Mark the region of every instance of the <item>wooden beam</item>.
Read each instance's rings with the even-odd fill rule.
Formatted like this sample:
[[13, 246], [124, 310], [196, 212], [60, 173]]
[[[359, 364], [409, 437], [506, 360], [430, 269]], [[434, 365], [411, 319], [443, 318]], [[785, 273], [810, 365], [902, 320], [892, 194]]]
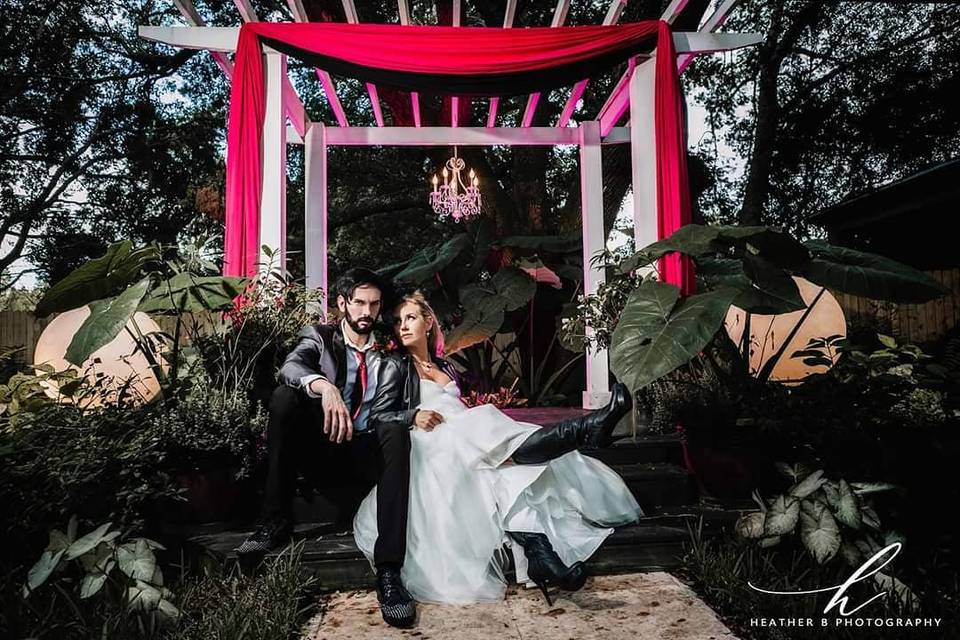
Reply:
[[[631, 64], [622, 75], [598, 114], [597, 119], [600, 123], [602, 136], [606, 136], [623, 114], [629, 104], [629, 84], [633, 74], [635, 64]], [[686, 5], [688, 0], [672, 0], [661, 15], [659, 19], [667, 21], [671, 26]]]
[[[373, 83], [365, 83], [366, 90], [370, 99], [372, 108], [377, 126], [384, 127], [384, 120], [377, 89]], [[342, 4], [346, 17], [348, 23], [353, 24], [359, 23], [358, 14], [353, 0], [342, 0]]]
[[[268, 51], [265, 56], [265, 117], [262, 136], [261, 173], [262, 177], [261, 200], [261, 209], [258, 246], [261, 247], [259, 261], [261, 270], [269, 268], [278, 268], [285, 272], [286, 264], [286, 132], [282, 92], [282, 81], [286, 76], [286, 55]], [[263, 251], [263, 245], [274, 251], [275, 260], [272, 265]]]
[[579, 131], [575, 128], [539, 127], [520, 128], [512, 127], [352, 127], [348, 128], [328, 128], [326, 132], [326, 141], [329, 146], [341, 145], [347, 146], [385, 145], [408, 146], [449, 146], [454, 144], [468, 146], [512, 145], [518, 146], [557, 145], [575, 145], [579, 143]]
[[[284, 106], [288, 117], [293, 125], [298, 137], [302, 139], [308, 120], [305, 110], [288, 78], [284, 86]], [[175, 5], [186, 21], [194, 27], [205, 27], [205, 22], [190, 0], [174, 0]], [[233, 64], [223, 52], [211, 51], [211, 55], [228, 77], [232, 79], [233, 71]], [[235, 0], [240, 3], [245, 0]]]
[[[585, 79], [577, 82], [574, 86], [557, 122], [557, 127], [566, 127], [570, 120], [578, 102], [582, 96], [590, 79]], [[628, 0], [612, 0], [602, 24], [605, 25], [611, 25], [618, 22]]]
[[[458, 127], [459, 113], [459, 96], [452, 96], [450, 101], [451, 107], [451, 127]], [[461, 4], [461, 0], [453, 0], [452, 11], [452, 26], [457, 27], [461, 26], [461, 13], [462, 9]]]
[[[503, 28], [512, 28], [516, 12], [517, 0], [507, 0], [507, 4], [504, 19]], [[495, 127], [497, 113], [499, 102], [499, 97], [490, 97], [487, 121], [486, 127]]]
[[[599, 122], [589, 121], [581, 124], [577, 130], [580, 135], [579, 147], [582, 235], [583, 295], [594, 295], [605, 281], [605, 270], [603, 266], [594, 266], [592, 261], [594, 257], [605, 249], [606, 241], [604, 230], [602, 152]], [[600, 349], [592, 351], [588, 349], [585, 355], [586, 369], [586, 387], [583, 397], [583, 409], [593, 409], [604, 406], [609, 400], [609, 364], [607, 351]], [[587, 326], [587, 336], [592, 335], [593, 330]]]
[[[418, 127], [421, 126], [421, 119], [419, 103], [419, 96], [417, 92], [411, 92], [410, 95], [414, 126]], [[400, 24], [405, 25], [411, 24], [411, 16], [407, 0], [398, 0], [398, 9]]]
[[[538, 92], [529, 95], [522, 119], [521, 124], [522, 128], [531, 126], [535, 111], [541, 94]], [[555, 28], [563, 25], [566, 19], [569, 10], [570, 0], [558, 0], [550, 27]]]
[[[757, 44], [763, 40], [763, 34], [692, 33], [688, 32], [676, 32], [674, 36], [675, 47], [678, 54], [685, 53], [700, 53], [730, 50]], [[628, 67], [627, 71], [620, 79], [596, 118], [601, 122], [601, 132], [604, 136], [619, 120], [626, 111], [629, 104], [629, 77], [632, 67]]]
[[628, 94], [632, 125], [630, 129], [631, 145], [632, 186], [635, 247], [637, 251], [658, 240], [657, 215], [657, 192], [656, 169], [657, 165], [655, 131], [655, 58], [651, 58], [636, 66], [632, 71]]
[[[207, 25], [199, 14], [190, 0], [174, 0], [174, 3], [178, 10], [187, 22], [192, 26], [200, 27]], [[229, 58], [225, 53], [217, 51], [210, 51], [211, 55], [227, 76], [232, 79], [233, 71], [233, 64]]]
[[[330, 131], [321, 123], [314, 123], [309, 127], [305, 140], [305, 183], [304, 187], [305, 209], [305, 265], [306, 287], [312, 289], [320, 288], [326, 297], [328, 293], [328, 185], [326, 132]], [[324, 311], [327, 305], [321, 305]]]
[[[349, 126], [346, 114], [339, 99], [332, 79], [328, 72], [317, 67], [315, 71], [321, 83], [325, 97], [327, 98], [339, 126], [344, 127]], [[288, 6], [295, 21], [298, 22], [309, 22], [307, 14], [301, 0], [287, 0]]]
[[[629, 66], [627, 70], [620, 78], [596, 118], [601, 122], [601, 134], [606, 135], [616, 124], [622, 116], [629, 103], [629, 91], [628, 87], [633, 68]], [[708, 20], [698, 29], [698, 33], [707, 33], [715, 31], [723, 22], [736, 4], [736, 0], [723, 0]], [[686, 4], [686, 0], [673, 0], [660, 18], [672, 23]], [[676, 53], [685, 55], [678, 55], [678, 70], [680, 73], [699, 52], [692, 51], [682, 52], [678, 45]]]
[[[604, 145], [613, 144], [630, 144], [630, 127], [614, 127], [607, 135], [600, 139], [600, 144]], [[297, 136], [297, 132], [293, 130], [293, 127], [287, 126], [287, 144], [303, 144], [303, 141]], [[413, 145], [413, 134], [406, 135], [388, 134], [386, 138], [381, 138], [377, 136], [378, 139], [399, 139], [406, 140], [405, 145]], [[383, 127], [383, 131], [394, 131], [404, 129], [416, 130], [424, 127]], [[556, 144], [571, 144], [569, 135], [565, 135], [557, 138]], [[354, 145], [358, 144], [355, 137], [345, 137], [341, 138], [334, 134], [334, 137], [341, 140], [350, 140], [349, 144]], [[520, 129], [513, 127], [501, 127], [505, 131], [519, 131]], [[495, 144], [506, 144], [500, 137]], [[566, 127], [571, 131], [577, 131], [576, 127]], [[536, 144], [541, 144], [539, 143], [526, 142], [527, 145]], [[372, 130], [380, 130], [379, 127], [371, 127]], [[377, 144], [394, 144], [390, 142], [383, 142]], [[487, 129], [490, 127], [472, 127], [478, 129], [480, 128]], [[544, 142], [543, 145], [554, 144], [549, 142]], [[458, 127], [457, 131], [461, 130], [465, 127]], [[471, 141], [476, 137], [470, 137]], [[429, 143], [423, 143], [424, 147]], [[435, 127], [441, 129], [446, 127]], [[364, 127], [357, 127], [356, 128], [361, 129]], [[467, 134], [469, 137], [473, 134]], [[330, 134], [326, 134], [328, 138]]]
[[[701, 27], [697, 30], [701, 32], [714, 32], [723, 24], [734, 8], [738, 0], [723, 0]], [[685, 69], [695, 58], [697, 54], [691, 53], [679, 56], [678, 67], [678, 72], [682, 73]]]
[[[138, 34], [145, 39], [182, 48], [211, 50], [233, 52], [236, 48], [236, 39], [239, 33], [239, 27], [170, 27], [138, 26]], [[718, 33], [676, 32], [673, 39], [678, 53], [698, 53], [731, 50], [755, 44], [763, 40], [763, 35], [751, 33], [740, 34]]]
[[[308, 120], [305, 109], [288, 77], [284, 76], [282, 80], [283, 103], [286, 113], [298, 136], [302, 140], [305, 134]], [[258, 22], [259, 20], [255, 11], [249, 0], [233, 0], [244, 22]]]
[[259, 22], [259, 19], [252, 5], [249, 0], [234, 0], [234, 4], [240, 13], [244, 22]]

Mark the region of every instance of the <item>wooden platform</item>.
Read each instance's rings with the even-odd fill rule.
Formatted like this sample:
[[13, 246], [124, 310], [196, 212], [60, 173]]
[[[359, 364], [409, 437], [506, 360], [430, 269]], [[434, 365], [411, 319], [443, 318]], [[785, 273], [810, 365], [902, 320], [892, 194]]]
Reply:
[[541, 425], [551, 424], [566, 419], [580, 416], [590, 412], [584, 409], [572, 407], [538, 407], [536, 408], [508, 408], [503, 410], [504, 413], [517, 421]]

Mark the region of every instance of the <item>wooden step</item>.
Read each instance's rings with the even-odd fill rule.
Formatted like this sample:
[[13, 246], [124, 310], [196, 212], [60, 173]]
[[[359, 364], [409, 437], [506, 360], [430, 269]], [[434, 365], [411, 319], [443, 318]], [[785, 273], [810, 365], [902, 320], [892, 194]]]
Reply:
[[[644, 516], [639, 523], [619, 528], [610, 536], [588, 562], [591, 573], [598, 575], [611, 575], [645, 571], [668, 570], [679, 566], [692, 529], [702, 525], [702, 535], [708, 538], [729, 529], [740, 515], [752, 510], [746, 504], [731, 506], [699, 504], [659, 509]], [[323, 588], [331, 590], [372, 587], [373, 573], [367, 561], [356, 547], [351, 532], [341, 525], [321, 524], [304, 524], [297, 526], [293, 539], [304, 543], [302, 560], [305, 571], [320, 580]], [[240, 558], [232, 551], [249, 535], [250, 531], [219, 531], [209, 530], [189, 538], [186, 547], [204, 562], [217, 566], [238, 564], [246, 570], [253, 570], [261, 560], [260, 556]], [[276, 556], [281, 550], [270, 552], [267, 557]], [[513, 577], [509, 568], [508, 577]]]
[[602, 449], [591, 451], [582, 452], [611, 466], [625, 464], [664, 462], [683, 466], [683, 452], [681, 438], [677, 435], [650, 435], [633, 438], [626, 436], [614, 442], [612, 446]]
[[641, 507], [647, 512], [666, 506], [677, 506], [696, 502], [696, 493], [694, 481], [690, 473], [683, 467], [675, 464], [658, 462], [652, 463], [618, 464], [611, 466], [622, 478]]
[[[682, 466], [668, 462], [634, 462], [608, 465], [621, 476], [638, 502], [645, 511], [668, 506], [676, 506], [696, 502], [696, 491], [692, 476]], [[293, 503], [294, 520], [298, 522], [332, 522], [340, 520], [350, 521], [365, 493], [360, 493], [350, 487], [334, 487], [326, 490], [323, 494], [317, 493], [306, 497], [298, 496]], [[624, 452], [616, 452], [618, 456]]]
[[[592, 573], [603, 575], [659, 570], [679, 566], [684, 544], [690, 537], [685, 529], [655, 524], [641, 523], [620, 528], [610, 536], [588, 562]], [[304, 525], [298, 528], [294, 539], [303, 541], [302, 564], [306, 572], [319, 580], [323, 589], [338, 590], [372, 587], [374, 575], [368, 562], [357, 548], [350, 532], [332, 532], [329, 527]], [[200, 554], [207, 563], [222, 566], [238, 565], [251, 571], [263, 558], [259, 557], [238, 558], [233, 550], [245, 539], [249, 532], [223, 532], [196, 536], [188, 540], [192, 551]], [[277, 556], [283, 550], [274, 550], [267, 557]]]

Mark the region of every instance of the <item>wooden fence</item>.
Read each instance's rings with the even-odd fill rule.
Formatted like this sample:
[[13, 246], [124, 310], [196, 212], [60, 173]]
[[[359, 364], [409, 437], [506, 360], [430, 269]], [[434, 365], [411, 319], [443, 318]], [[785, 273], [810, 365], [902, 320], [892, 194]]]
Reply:
[[33, 362], [34, 349], [41, 333], [48, 323], [48, 319], [38, 319], [32, 313], [23, 311], [0, 311], [0, 353], [13, 349], [25, 348], [24, 352], [17, 355], [17, 360], [24, 362]]
[[868, 324], [895, 337], [900, 342], [919, 344], [935, 342], [960, 323], [960, 267], [955, 269], [927, 271], [929, 275], [951, 290], [950, 294], [924, 304], [897, 304], [882, 302], [841, 293], [835, 295], [846, 316], [848, 324]]

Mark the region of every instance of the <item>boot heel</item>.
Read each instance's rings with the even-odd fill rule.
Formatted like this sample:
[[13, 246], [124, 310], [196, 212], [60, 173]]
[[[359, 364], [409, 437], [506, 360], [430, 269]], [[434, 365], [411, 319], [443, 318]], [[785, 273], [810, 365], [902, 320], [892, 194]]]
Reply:
[[543, 594], [549, 607], [553, 607], [553, 603], [546, 583], [539, 583], [535, 581], [535, 583], [539, 588]]

